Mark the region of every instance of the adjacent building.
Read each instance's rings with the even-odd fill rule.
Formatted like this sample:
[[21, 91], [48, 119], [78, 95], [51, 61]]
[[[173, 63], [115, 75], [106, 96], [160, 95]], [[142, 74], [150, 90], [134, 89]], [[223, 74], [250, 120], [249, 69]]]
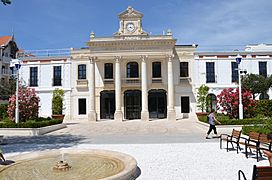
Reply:
[[16, 43], [13, 36], [0, 36], [0, 68], [1, 66], [0, 75], [0, 79], [1, 81], [5, 81], [7, 82], [10, 78], [12, 72], [9, 67], [10, 67], [10, 65], [11, 59], [15, 59], [16, 57], [16, 53], [18, 50]]
[[[119, 14], [119, 29], [110, 37], [98, 37], [92, 32], [86, 48], [78, 49], [72, 49], [65, 55], [40, 57], [34, 56], [22, 57], [23, 63], [20, 73], [21, 82], [28, 86], [36, 89], [41, 99], [40, 116], [51, 116], [51, 109], [52, 91], [56, 88], [64, 89], [65, 93], [64, 107], [65, 119], [70, 120], [88, 119], [90, 121], [113, 120], [117, 122], [125, 120], [141, 119], [143, 121], [162, 119], [174, 120], [186, 118], [195, 115], [197, 90], [203, 83], [210, 87], [209, 95], [212, 99], [211, 108], [215, 106], [216, 96], [225, 87], [237, 87], [238, 68], [235, 62], [236, 52], [196, 52], [197, 45], [178, 45], [170, 30], [166, 34], [160, 35], [150, 35], [142, 27], [143, 14], [130, 7], [125, 10]], [[265, 52], [261, 50], [256, 52], [257, 45], [247, 46], [248, 51], [240, 52], [243, 57], [242, 68], [247, 69], [248, 73], [257, 73], [268, 76], [272, 74], [272, 51]], [[267, 95], [271, 97], [271, 90]]]

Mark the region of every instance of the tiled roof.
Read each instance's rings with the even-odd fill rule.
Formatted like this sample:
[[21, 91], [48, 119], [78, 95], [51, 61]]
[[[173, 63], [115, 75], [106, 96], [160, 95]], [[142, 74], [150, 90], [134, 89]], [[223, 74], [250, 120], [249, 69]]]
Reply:
[[9, 43], [9, 41], [13, 40], [12, 39], [12, 36], [1, 36], [0, 39], [0, 46], [3, 46]]

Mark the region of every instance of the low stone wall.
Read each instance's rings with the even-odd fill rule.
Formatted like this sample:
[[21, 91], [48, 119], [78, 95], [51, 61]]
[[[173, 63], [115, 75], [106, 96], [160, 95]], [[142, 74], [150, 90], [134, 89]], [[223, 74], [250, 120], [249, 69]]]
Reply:
[[66, 124], [61, 123], [63, 124], [58, 124], [50, 126], [48, 126], [40, 128], [0, 128], [0, 135], [3, 136], [34, 136], [41, 135], [67, 127]]

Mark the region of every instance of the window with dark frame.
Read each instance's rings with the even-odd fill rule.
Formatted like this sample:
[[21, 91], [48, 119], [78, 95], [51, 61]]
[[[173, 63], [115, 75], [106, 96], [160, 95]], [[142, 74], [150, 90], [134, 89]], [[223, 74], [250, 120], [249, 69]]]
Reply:
[[152, 65], [152, 77], [155, 78], [161, 78], [161, 62], [153, 62]]
[[181, 113], [190, 113], [190, 103], [189, 96], [182, 96], [181, 99]]
[[266, 79], [267, 77], [267, 62], [259, 62], [259, 75], [261, 75], [265, 77]]
[[113, 63], [105, 63], [104, 66], [104, 79], [113, 79]]
[[38, 86], [38, 67], [30, 67], [30, 79], [29, 86], [32, 87]]
[[231, 62], [232, 77], [231, 83], [232, 82], [238, 82], [238, 64], [235, 62]]
[[54, 66], [53, 69], [53, 86], [61, 86], [61, 66]]
[[138, 64], [137, 62], [129, 62], [127, 65], [127, 78], [137, 78], [139, 77], [139, 73]]
[[86, 64], [81, 64], [79, 65], [78, 66], [78, 79], [86, 79]]
[[78, 111], [79, 115], [86, 115], [86, 98], [79, 98], [78, 101]]
[[206, 62], [206, 83], [215, 83], [215, 75], [214, 62]]
[[188, 64], [188, 62], [180, 62], [180, 77], [189, 77]]

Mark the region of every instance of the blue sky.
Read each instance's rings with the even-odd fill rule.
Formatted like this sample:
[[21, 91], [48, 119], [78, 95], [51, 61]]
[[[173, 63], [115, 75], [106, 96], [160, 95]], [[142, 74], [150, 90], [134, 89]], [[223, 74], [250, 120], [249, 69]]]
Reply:
[[20, 48], [28, 50], [66, 48], [75, 47], [73, 48], [86, 47], [85, 42], [88, 41], [90, 32], [94, 31], [97, 36], [112, 36], [118, 29], [119, 23], [117, 15], [130, 6], [144, 14], [143, 23], [144, 30], [155, 35], [162, 34], [164, 30], [171, 28], [174, 38], [178, 39], [177, 44], [199, 44], [199, 49], [210, 51], [218, 49], [227, 50], [242, 47], [247, 44], [268, 43], [272, 43], [272, 0], [101, 0], [97, 1], [85, 0], [12, 0], [12, 4], [5, 6], [0, 3], [0, 18], [1, 16], [0, 36], [7, 35], [11, 35], [13, 30], [15, 34], [16, 41]]

